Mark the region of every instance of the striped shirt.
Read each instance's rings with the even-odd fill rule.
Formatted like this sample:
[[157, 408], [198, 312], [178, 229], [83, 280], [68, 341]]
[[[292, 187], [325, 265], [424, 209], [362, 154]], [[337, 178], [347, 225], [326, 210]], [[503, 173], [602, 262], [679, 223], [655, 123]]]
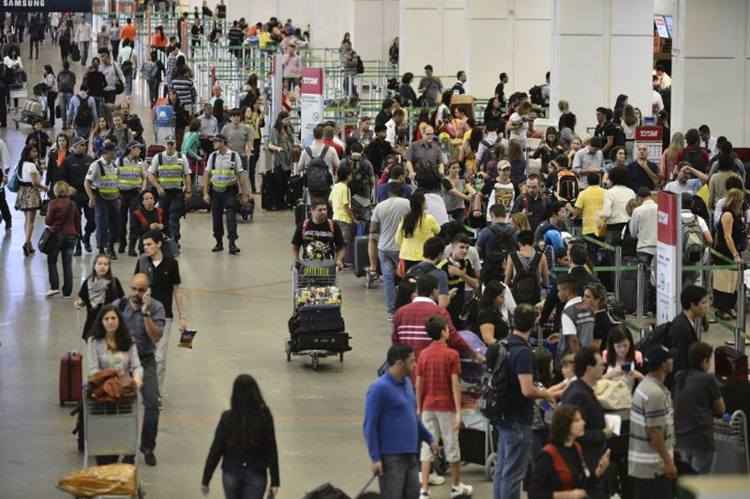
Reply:
[[192, 107], [195, 103], [195, 88], [193, 83], [190, 79], [182, 77], [176, 77], [171, 80], [170, 87], [174, 90], [183, 106], [188, 109]]
[[425, 297], [416, 297], [413, 302], [398, 309], [394, 315], [393, 320], [392, 343], [409, 345], [413, 350], [418, 361], [420, 353], [433, 341], [426, 333], [426, 323], [429, 318], [436, 315], [445, 319], [448, 323], [450, 334], [448, 341], [448, 346], [471, 356], [473, 352], [457, 332], [446, 309], [439, 307], [432, 299]]
[[647, 429], [653, 428], [662, 430], [667, 451], [672, 455], [675, 443], [673, 408], [670, 392], [659, 380], [652, 376], [646, 376], [634, 392], [630, 414], [630, 433], [628, 457], [628, 474], [634, 478], [650, 479], [664, 474], [664, 463], [659, 455], [649, 442]]

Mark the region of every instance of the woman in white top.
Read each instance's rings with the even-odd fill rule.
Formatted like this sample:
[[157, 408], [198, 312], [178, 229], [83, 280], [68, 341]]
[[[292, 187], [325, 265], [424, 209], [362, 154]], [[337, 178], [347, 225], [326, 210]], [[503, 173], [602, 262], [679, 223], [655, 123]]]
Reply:
[[[11, 45], [6, 56], [3, 58], [3, 63], [11, 74], [16, 73], [23, 73], [23, 65], [19, 50], [17, 46]], [[18, 98], [14, 98], [13, 104], [15, 108], [18, 108]], [[18, 82], [18, 78], [14, 75], [13, 82]]]
[[125, 78], [125, 95], [130, 96], [132, 95], [133, 80], [136, 74], [137, 62], [137, 58], [134, 49], [134, 45], [133, 41], [127, 39], [122, 41], [117, 61]]
[[621, 244], [621, 234], [623, 229], [630, 219], [627, 210], [627, 206], [630, 201], [636, 197], [635, 192], [627, 186], [629, 179], [626, 167], [617, 166], [609, 171], [609, 180], [612, 186], [605, 191], [602, 212], [602, 218], [607, 227], [607, 238], [611, 244], [617, 245]]
[[31, 242], [36, 214], [41, 205], [41, 197], [40, 192], [47, 190], [43, 183], [41, 175], [38, 166], [38, 152], [36, 148], [27, 146], [22, 153], [21, 161], [19, 164], [17, 173], [20, 183], [16, 199], [15, 208], [20, 211], [23, 211], [25, 216], [25, 241], [23, 247], [25, 256], [29, 256], [35, 252]]
[[511, 116], [508, 123], [509, 140], [516, 140], [521, 144], [523, 152], [526, 153], [527, 145], [527, 141], [529, 133], [533, 133], [533, 125], [532, 106], [530, 102], [524, 101]]

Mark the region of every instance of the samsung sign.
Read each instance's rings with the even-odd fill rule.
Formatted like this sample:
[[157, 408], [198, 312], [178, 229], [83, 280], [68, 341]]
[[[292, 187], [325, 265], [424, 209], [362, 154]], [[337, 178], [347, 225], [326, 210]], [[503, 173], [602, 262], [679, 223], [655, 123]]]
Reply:
[[15, 12], [21, 11], [42, 12], [92, 12], [92, 0], [0, 0], [0, 10]]

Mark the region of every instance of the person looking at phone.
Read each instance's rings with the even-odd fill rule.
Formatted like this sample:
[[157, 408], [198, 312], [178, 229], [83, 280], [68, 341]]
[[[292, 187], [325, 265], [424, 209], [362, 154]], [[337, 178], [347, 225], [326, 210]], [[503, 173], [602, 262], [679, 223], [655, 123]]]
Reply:
[[[578, 379], [572, 382], [562, 395], [561, 400], [563, 404], [575, 406], [579, 408], [586, 423], [585, 431], [578, 439], [582, 448], [584, 460], [589, 469], [595, 469], [607, 450], [607, 439], [609, 435], [605, 422], [604, 411], [594, 392], [594, 387], [603, 376], [605, 364], [598, 349], [589, 346], [583, 348], [576, 353], [575, 360], [575, 373]], [[591, 498], [605, 497], [604, 490], [605, 483], [597, 480], [588, 491]]]
[[625, 326], [619, 325], [615, 325], [609, 332], [607, 348], [603, 352], [603, 359], [607, 367], [606, 373], [604, 375], [604, 379], [615, 380], [622, 379], [628, 384], [632, 391], [637, 381], [641, 381], [644, 376], [641, 372], [643, 364], [643, 357], [641, 352], [636, 350], [635, 346], [631, 333]]
[[113, 303], [122, 316], [123, 321], [136, 344], [143, 373], [143, 384], [141, 389], [144, 406], [144, 413], [140, 449], [144, 456], [145, 463], [150, 466], [155, 466], [157, 462], [154, 453], [158, 429], [159, 415], [159, 396], [158, 379], [155, 354], [157, 345], [161, 339], [166, 320], [164, 305], [158, 301], [152, 298], [148, 274], [138, 273], [131, 277], [128, 296]]

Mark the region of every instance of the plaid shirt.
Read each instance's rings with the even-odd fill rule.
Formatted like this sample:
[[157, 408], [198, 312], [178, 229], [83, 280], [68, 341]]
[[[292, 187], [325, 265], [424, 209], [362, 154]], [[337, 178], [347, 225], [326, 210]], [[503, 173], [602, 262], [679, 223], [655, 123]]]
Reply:
[[452, 391], [452, 375], [460, 375], [460, 361], [458, 352], [448, 347], [445, 343], [434, 341], [423, 350], [417, 363], [416, 374], [421, 383], [421, 397], [419, 405], [423, 411], [455, 412], [456, 408], [454, 403]]

